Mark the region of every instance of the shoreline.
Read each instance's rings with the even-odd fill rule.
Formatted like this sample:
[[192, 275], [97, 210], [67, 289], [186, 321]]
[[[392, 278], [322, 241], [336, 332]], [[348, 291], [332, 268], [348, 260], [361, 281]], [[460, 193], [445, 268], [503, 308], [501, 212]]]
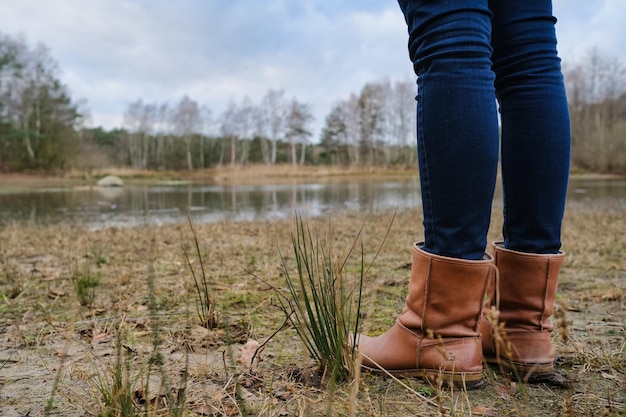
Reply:
[[95, 185], [97, 180], [107, 175], [114, 175], [120, 177], [126, 184], [216, 184], [249, 185], [321, 181], [329, 182], [351, 178], [371, 179], [375, 177], [396, 178], [409, 178], [417, 174], [417, 168], [335, 167], [302, 166], [280, 165], [273, 166], [261, 165], [249, 165], [245, 166], [226, 167], [189, 171], [158, 171], [123, 169], [114, 168], [95, 171], [88, 173], [74, 171], [58, 175], [47, 173], [26, 172], [22, 173], [0, 173], [0, 191], [9, 189], [66, 186], [74, 186]]
[[[275, 165], [249, 165], [245, 166], [226, 167], [189, 171], [153, 171], [112, 168], [99, 170], [89, 173], [73, 171], [58, 175], [47, 173], [26, 172], [22, 173], [0, 173], [0, 193], [13, 192], [26, 189], [55, 187], [94, 186], [97, 180], [107, 175], [119, 176], [126, 184], [219, 184], [242, 185], [278, 184], [285, 183], [330, 182], [350, 180], [371, 180], [385, 178], [417, 178], [417, 167], [392, 168], [370, 167], [342, 167]], [[621, 175], [580, 172], [570, 172], [570, 178], [597, 179], [622, 179], [626, 177]]]

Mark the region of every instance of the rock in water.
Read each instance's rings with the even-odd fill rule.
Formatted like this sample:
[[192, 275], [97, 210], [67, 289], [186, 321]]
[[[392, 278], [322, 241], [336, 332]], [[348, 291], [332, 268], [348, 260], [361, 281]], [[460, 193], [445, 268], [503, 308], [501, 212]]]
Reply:
[[123, 187], [124, 183], [122, 179], [117, 176], [113, 175], [108, 175], [98, 180], [97, 185], [97, 186], [104, 187]]

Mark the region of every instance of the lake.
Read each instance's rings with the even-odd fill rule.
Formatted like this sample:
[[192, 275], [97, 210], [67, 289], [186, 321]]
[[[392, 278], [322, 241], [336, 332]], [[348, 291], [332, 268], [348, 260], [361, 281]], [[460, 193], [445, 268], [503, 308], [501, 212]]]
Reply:
[[[119, 188], [79, 187], [57, 188], [38, 188], [16, 193], [0, 193], [0, 225], [12, 222], [22, 222], [47, 224], [72, 221], [92, 230], [108, 227], [129, 227], [145, 224], [159, 225], [184, 221], [188, 212], [196, 223], [227, 221], [246, 221], [289, 218], [296, 208], [307, 216], [316, 216], [348, 211], [356, 211], [364, 213], [400, 210], [421, 206], [418, 179], [410, 180], [348, 180], [341, 182], [300, 183], [269, 185], [208, 185], [167, 183], [158, 185], [129, 185]], [[587, 179], [575, 178], [570, 181], [567, 206], [583, 208], [588, 207], [598, 207], [626, 209], [626, 179]], [[501, 192], [498, 187], [494, 200], [494, 208], [502, 208]]]

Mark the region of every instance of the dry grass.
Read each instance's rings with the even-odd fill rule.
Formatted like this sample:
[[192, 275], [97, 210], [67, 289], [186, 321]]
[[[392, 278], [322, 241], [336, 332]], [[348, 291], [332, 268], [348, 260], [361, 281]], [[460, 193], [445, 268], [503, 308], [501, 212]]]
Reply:
[[[117, 388], [129, 396], [138, 415], [170, 415], [181, 389], [185, 396], [181, 415], [249, 416], [316, 415], [400, 416], [483, 415], [516, 416], [611, 416], [624, 415], [626, 354], [624, 295], [626, 291], [626, 218], [622, 208], [579, 207], [567, 213], [564, 231], [564, 249], [569, 253], [563, 269], [558, 298], [562, 313], [557, 322], [567, 326], [568, 343], [555, 332], [558, 366], [575, 381], [569, 389], [513, 383], [487, 368], [488, 387], [471, 393], [445, 390], [411, 378], [399, 381], [368, 375], [339, 385], [331, 393], [321, 384], [319, 370], [292, 329], [279, 330], [285, 320], [272, 292], [254, 274], [278, 287], [284, 286], [279, 249], [286, 257], [291, 251], [291, 221], [194, 225], [209, 287], [213, 290], [219, 325], [211, 331], [202, 326], [196, 315], [196, 288], [180, 244], [193, 244], [188, 225], [88, 231], [69, 225], [43, 226], [13, 225], [0, 229], [0, 402], [3, 416], [44, 415], [48, 403], [48, 414], [65, 416], [108, 415], [102, 381], [114, 381], [121, 371], [126, 382]], [[408, 279], [411, 241], [420, 239], [421, 219], [417, 210], [398, 213], [383, 249], [365, 279], [363, 301], [365, 332], [380, 333], [391, 325], [403, 303]], [[361, 227], [366, 264], [373, 259], [393, 214], [364, 216], [347, 213], [332, 217], [334, 242], [341, 254], [352, 244]], [[86, 265], [100, 277], [91, 306], [81, 306], [71, 281], [75, 265]], [[242, 348], [250, 338], [264, 347], [250, 363]], [[502, 220], [495, 215], [490, 239], [497, 240]], [[196, 268], [198, 260], [190, 256], [191, 264]]]

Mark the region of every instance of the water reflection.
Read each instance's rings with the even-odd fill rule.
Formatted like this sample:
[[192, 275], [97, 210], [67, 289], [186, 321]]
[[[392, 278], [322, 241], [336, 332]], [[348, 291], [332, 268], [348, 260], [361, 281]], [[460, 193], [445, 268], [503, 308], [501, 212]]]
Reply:
[[362, 182], [317, 184], [245, 185], [204, 185], [130, 186], [122, 188], [102, 188], [94, 187], [42, 190], [21, 194], [0, 195], [0, 222], [23, 221], [46, 223], [68, 220], [85, 223], [89, 228], [132, 226], [145, 223], [162, 224], [183, 221], [187, 212], [191, 213], [196, 222], [236, 221], [264, 219], [277, 219], [291, 217], [294, 207], [312, 217], [335, 211], [356, 210], [367, 212], [414, 207], [420, 204], [416, 181]]
[[[0, 225], [11, 221], [41, 223], [54, 223], [68, 220], [84, 224], [91, 229], [106, 227], [123, 227], [144, 224], [162, 224], [184, 221], [187, 212], [191, 213], [196, 222], [236, 221], [287, 218], [291, 216], [295, 207], [310, 216], [350, 210], [368, 213], [414, 208], [420, 206], [419, 182], [415, 180], [363, 181], [309, 184], [253, 185], [190, 185], [129, 186], [121, 188], [78, 187], [63, 189], [45, 189], [19, 194], [0, 194]], [[626, 180], [572, 180], [568, 195], [568, 205], [584, 207], [600, 203], [607, 207], [626, 208]], [[494, 209], [502, 209], [501, 193], [498, 188], [494, 202]]]
[[626, 179], [575, 179], [570, 182], [567, 199], [567, 206], [572, 208], [581, 209], [595, 208], [600, 207], [606, 209], [624, 210], [626, 215]]

